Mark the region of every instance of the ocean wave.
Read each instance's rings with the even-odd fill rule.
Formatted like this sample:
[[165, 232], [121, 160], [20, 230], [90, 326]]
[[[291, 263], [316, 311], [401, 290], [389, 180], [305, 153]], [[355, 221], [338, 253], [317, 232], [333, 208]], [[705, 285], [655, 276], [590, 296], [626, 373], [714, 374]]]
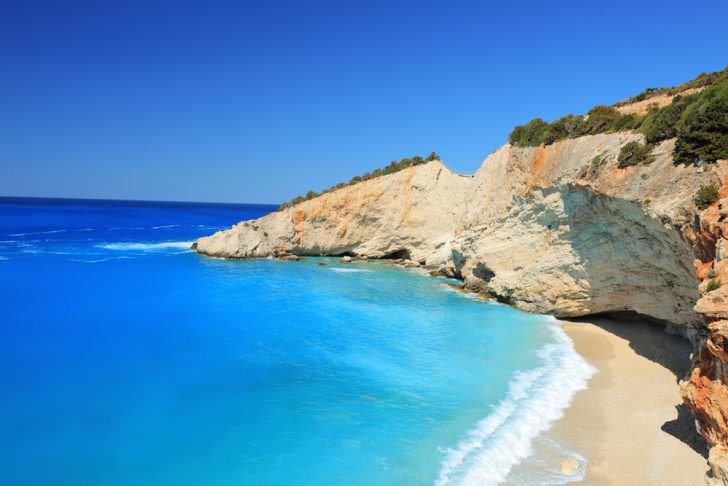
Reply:
[[367, 269], [353, 268], [330, 268], [330, 271], [331, 270], [338, 273], [361, 273], [370, 272], [372, 271]]
[[8, 257], [0, 256], [0, 261], [6, 261], [10, 259]]
[[435, 285], [444, 291], [451, 292], [468, 299], [486, 302], [491, 303], [498, 303], [487, 299], [475, 292], [465, 291], [451, 286], [446, 283], [439, 283]]
[[174, 249], [180, 249], [189, 250], [193, 242], [191, 241], [176, 241], [172, 242], [148, 243], [137, 243], [139, 242], [131, 243], [109, 243], [96, 245], [97, 247], [109, 250], [126, 251], [160, 251]]
[[435, 485], [465, 484], [496, 485], [505, 481], [512, 468], [531, 454], [533, 440], [551, 427], [556, 420], [560, 419], [577, 391], [586, 388], [588, 381], [597, 370], [575, 351], [572, 341], [558, 324], [549, 324], [554, 340], [542, 348], [538, 353], [544, 364], [540, 368], [517, 372], [510, 384], [507, 396], [497, 405], [492, 413], [480, 421], [454, 449], [448, 449]]
[[70, 259], [68, 260], [72, 262], [83, 263], [98, 263], [115, 260], [122, 259], [132, 259], [135, 257], [123, 256], [118, 256], [114, 257], [104, 258], [90, 260], [82, 259]]
[[17, 233], [13, 234], [8, 234], [8, 236], [17, 237], [46, 234], [51, 234], [62, 233], [67, 231], [67, 229], [56, 229], [58, 230], [53, 230], [38, 232]]
[[178, 227], [182, 225], [176, 224], [168, 224], [170, 225], [166, 225], [152, 226], [151, 229], [165, 229], [169, 228]]

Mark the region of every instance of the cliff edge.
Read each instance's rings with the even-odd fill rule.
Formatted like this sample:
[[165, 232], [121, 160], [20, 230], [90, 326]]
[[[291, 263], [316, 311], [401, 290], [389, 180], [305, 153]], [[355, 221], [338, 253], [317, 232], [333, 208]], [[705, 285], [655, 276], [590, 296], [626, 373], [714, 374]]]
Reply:
[[620, 149], [629, 142], [642, 139], [642, 135], [626, 132], [585, 136], [539, 147], [504, 146], [489, 157], [472, 177], [455, 174], [439, 160], [336, 190], [254, 221], [247, 221], [196, 242], [199, 253], [222, 258], [246, 258], [282, 255], [347, 255], [370, 258], [404, 258], [463, 281], [467, 287], [529, 311], [552, 314], [560, 318], [610, 312], [635, 312], [669, 324], [673, 330], [689, 336], [701, 321], [693, 308], [698, 298], [698, 282], [693, 265], [695, 257], [693, 196], [700, 186], [718, 179], [712, 168], [673, 164], [671, 139], [656, 147], [654, 161], [648, 165], [619, 168], [617, 160]]

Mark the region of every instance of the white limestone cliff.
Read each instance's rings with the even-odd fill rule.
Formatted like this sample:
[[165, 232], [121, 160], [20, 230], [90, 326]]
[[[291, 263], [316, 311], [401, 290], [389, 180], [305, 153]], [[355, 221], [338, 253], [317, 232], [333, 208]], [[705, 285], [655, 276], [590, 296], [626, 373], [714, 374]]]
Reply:
[[685, 335], [701, 322], [693, 307], [698, 297], [698, 282], [693, 265], [695, 256], [693, 195], [701, 185], [718, 180], [713, 167], [674, 165], [671, 155], [674, 141], [668, 140], [657, 147], [652, 164], [623, 168], [616, 166], [619, 149], [629, 141], [641, 139], [641, 135], [626, 132], [579, 137], [536, 148], [506, 145], [488, 157], [474, 176], [458, 175], [438, 160], [333, 191], [254, 221], [247, 221], [198, 241], [195, 248], [203, 255], [228, 258], [251, 258], [290, 253], [296, 255], [351, 255], [372, 258], [403, 257], [464, 280], [466, 286], [530, 311], [570, 317], [607, 312], [636, 312], [665, 322]]

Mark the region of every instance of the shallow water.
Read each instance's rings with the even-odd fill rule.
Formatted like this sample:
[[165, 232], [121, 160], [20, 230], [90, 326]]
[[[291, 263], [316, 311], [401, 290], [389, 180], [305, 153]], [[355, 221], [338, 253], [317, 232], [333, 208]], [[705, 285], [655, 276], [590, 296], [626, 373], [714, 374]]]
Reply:
[[[560, 457], [577, 455], [542, 436], [592, 372], [551, 318], [523, 313], [506, 306], [479, 302], [450, 290], [443, 281], [381, 263], [342, 264], [336, 259], [226, 261], [201, 257], [187, 248], [196, 238], [272, 210], [267, 206], [90, 203], [0, 199], [0, 284], [3, 290], [3, 332], [0, 341], [0, 402], [0, 466], [7, 484], [176, 484], [498, 484], [562, 484], [583, 474], [566, 478], [557, 471]], [[531, 452], [547, 450], [540, 461]]]

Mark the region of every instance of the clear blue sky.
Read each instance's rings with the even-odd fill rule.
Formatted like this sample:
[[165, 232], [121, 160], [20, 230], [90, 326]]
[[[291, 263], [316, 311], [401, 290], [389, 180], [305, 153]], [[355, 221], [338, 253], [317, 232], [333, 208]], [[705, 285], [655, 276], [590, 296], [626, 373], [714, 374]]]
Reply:
[[728, 62], [728, 1], [496, 2], [170, 2], [40, 2], [4, 0], [0, 5], [0, 195], [246, 202], [278, 202], [310, 189], [319, 190], [399, 158], [437, 151], [454, 170], [472, 173], [487, 155], [504, 142], [513, 126], [537, 116], [550, 120], [570, 112], [582, 113], [595, 104], [615, 102], [649, 87], [679, 84], [703, 71], [721, 70]]

